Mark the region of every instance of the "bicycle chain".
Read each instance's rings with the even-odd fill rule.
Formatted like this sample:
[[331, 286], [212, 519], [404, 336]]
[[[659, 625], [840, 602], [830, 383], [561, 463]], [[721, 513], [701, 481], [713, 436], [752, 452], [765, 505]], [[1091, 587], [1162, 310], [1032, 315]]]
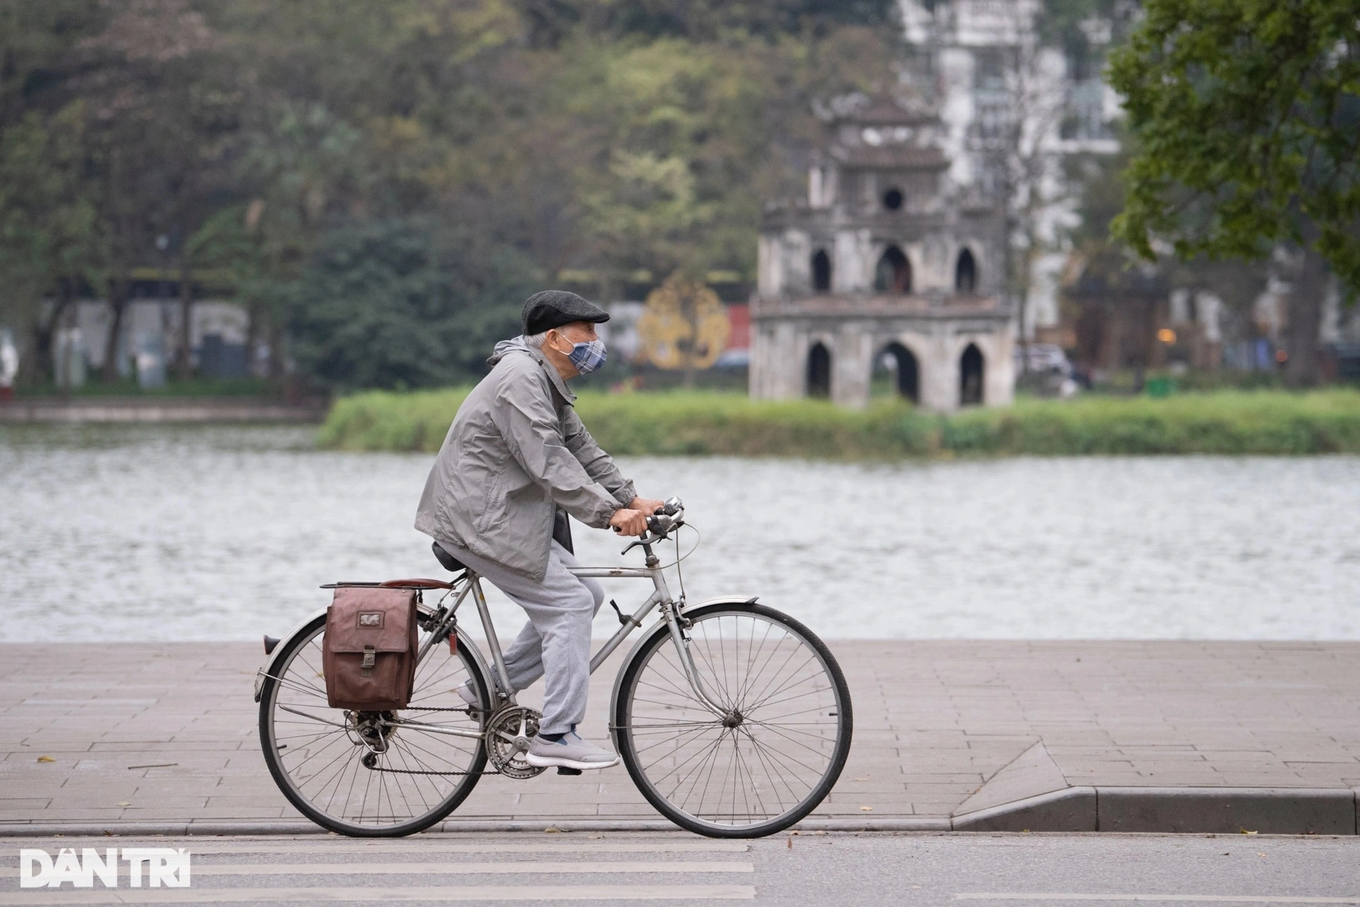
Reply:
[[465, 772], [447, 772], [412, 770], [408, 770], [380, 767], [376, 765], [368, 770], [377, 772], [406, 774], [411, 775], [444, 776], [494, 775], [503, 774], [498, 771]]
[[[503, 774], [499, 771], [463, 772], [443, 772], [423, 770], [408, 770], [382, 767], [376, 765], [368, 770], [377, 772], [427, 776], [467, 776], [475, 774], [481, 776]], [[435, 712], [460, 712], [471, 716], [471, 710], [467, 708], [439, 707], [425, 707], [410, 711]]]

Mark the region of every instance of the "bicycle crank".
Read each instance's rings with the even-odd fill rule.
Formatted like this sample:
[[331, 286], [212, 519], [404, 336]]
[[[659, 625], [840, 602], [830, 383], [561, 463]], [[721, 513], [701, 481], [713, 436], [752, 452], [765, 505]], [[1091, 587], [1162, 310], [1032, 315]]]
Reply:
[[502, 775], [519, 780], [531, 778], [543, 772], [545, 768], [529, 765], [525, 759], [529, 746], [529, 740], [537, 733], [540, 713], [532, 709], [519, 706], [508, 706], [495, 713], [488, 721], [484, 738], [486, 743], [488, 759]]

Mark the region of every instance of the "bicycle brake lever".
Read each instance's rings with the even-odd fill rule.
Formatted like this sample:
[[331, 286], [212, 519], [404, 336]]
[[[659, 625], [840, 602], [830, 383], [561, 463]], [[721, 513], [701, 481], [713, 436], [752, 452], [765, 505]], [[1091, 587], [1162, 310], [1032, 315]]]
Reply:
[[635, 547], [651, 545], [658, 543], [667, 537], [663, 535], [654, 534], [650, 535], [644, 535], [633, 541], [621, 551], [621, 555], [625, 555]]

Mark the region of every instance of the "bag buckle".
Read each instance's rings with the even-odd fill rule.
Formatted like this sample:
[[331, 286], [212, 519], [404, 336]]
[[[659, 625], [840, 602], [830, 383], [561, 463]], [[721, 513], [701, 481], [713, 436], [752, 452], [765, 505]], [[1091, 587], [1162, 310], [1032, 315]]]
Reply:
[[361, 663], [361, 672], [363, 676], [370, 676], [375, 663], [376, 651], [373, 646], [365, 646]]

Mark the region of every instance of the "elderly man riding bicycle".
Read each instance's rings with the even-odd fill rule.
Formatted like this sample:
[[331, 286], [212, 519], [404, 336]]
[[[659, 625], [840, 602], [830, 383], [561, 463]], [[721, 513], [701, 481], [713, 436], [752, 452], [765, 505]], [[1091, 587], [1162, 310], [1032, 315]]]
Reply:
[[[662, 509], [663, 501], [642, 498], [586, 429], [572, 407], [576, 398], [565, 382], [603, 366], [607, 352], [594, 327], [611, 316], [574, 293], [553, 290], [536, 293], [525, 302], [521, 316], [523, 336], [498, 343], [489, 362], [494, 368], [464, 400], [442, 445], [421, 497], [415, 525], [453, 556], [493, 583], [526, 611], [530, 620], [504, 655], [513, 693], [544, 677], [546, 690], [542, 717], [525, 759], [533, 766], [599, 770], [618, 763], [617, 755], [582, 739], [575, 730], [585, 715], [588, 696], [591, 622], [605, 595], [598, 582], [571, 573], [581, 567], [571, 552], [553, 537], [554, 515], [559, 508], [587, 525], [637, 537], [647, 531], [646, 518]], [[475, 704], [476, 692], [465, 686], [462, 698]]]

